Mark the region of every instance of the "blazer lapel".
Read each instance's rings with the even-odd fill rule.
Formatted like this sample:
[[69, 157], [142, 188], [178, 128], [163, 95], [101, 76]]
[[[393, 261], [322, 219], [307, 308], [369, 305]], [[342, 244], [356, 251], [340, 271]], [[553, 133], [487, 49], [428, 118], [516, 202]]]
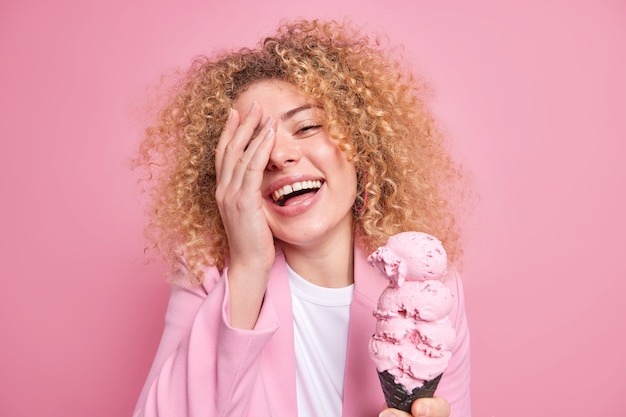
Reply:
[[271, 415], [276, 416], [292, 417], [297, 415], [296, 390], [296, 372], [291, 294], [287, 273], [286, 264], [283, 253], [277, 248], [276, 258], [268, 284], [268, 289], [265, 302], [271, 302], [279, 322], [279, 327], [268, 343], [264, 353], [261, 369], [263, 376], [263, 382], [268, 398], [268, 402], [271, 406]]
[[370, 339], [375, 330], [375, 320], [373, 312], [380, 294], [387, 284], [387, 280], [382, 277], [374, 268], [367, 264], [367, 255], [357, 242], [355, 243], [354, 256], [354, 277], [355, 287], [351, 306], [346, 368], [344, 387], [343, 417], [364, 417], [377, 415], [384, 403], [384, 397], [378, 381], [376, 368], [369, 356], [368, 348]]

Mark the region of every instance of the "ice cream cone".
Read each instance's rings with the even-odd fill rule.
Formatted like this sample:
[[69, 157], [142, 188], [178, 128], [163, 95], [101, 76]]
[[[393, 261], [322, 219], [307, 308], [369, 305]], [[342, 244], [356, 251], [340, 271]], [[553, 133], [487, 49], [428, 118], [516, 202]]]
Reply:
[[415, 388], [412, 392], [408, 392], [402, 385], [395, 382], [393, 375], [386, 371], [378, 373], [385, 399], [388, 407], [398, 409], [410, 413], [412, 404], [417, 398], [429, 398], [433, 396], [437, 387], [442, 374], [431, 380], [425, 382], [423, 386]]
[[368, 262], [390, 281], [381, 294], [373, 314], [376, 318], [376, 330], [369, 343], [369, 353], [376, 366], [386, 402], [389, 407], [410, 413], [412, 403], [419, 398], [433, 397], [442, 374], [448, 365], [455, 339], [455, 332], [448, 315], [452, 312], [453, 302], [450, 289], [442, 282], [447, 270], [447, 255], [441, 242], [431, 235], [419, 232], [405, 232], [391, 236], [384, 246], [380, 247], [368, 257]]

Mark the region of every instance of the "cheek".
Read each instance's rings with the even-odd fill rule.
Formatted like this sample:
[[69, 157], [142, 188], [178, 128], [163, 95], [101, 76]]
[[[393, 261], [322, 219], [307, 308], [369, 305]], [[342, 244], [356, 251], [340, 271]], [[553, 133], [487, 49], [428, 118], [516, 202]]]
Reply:
[[357, 182], [356, 167], [352, 163], [347, 160], [345, 153], [340, 151], [336, 156], [336, 160], [335, 158], [337, 168], [345, 182], [346, 192], [350, 195], [356, 196], [357, 186]]
[[319, 147], [324, 149], [319, 149], [320, 155], [319, 154], [320, 160], [324, 160], [328, 163], [332, 163], [335, 168], [340, 171], [346, 172], [350, 172], [354, 173], [356, 179], [356, 170], [353, 163], [348, 161], [346, 153], [342, 151], [333, 143], [332, 145], [324, 147]]
[[348, 161], [347, 156], [344, 152], [340, 150], [335, 141], [331, 138], [327, 138], [323, 146], [318, 145], [310, 148], [310, 156], [315, 159], [316, 163], [319, 167], [323, 167], [327, 174], [337, 176], [341, 179], [346, 197], [355, 197], [357, 185], [356, 170], [354, 164]]
[[342, 168], [337, 175], [340, 175], [342, 179], [341, 193], [342, 193], [347, 204], [351, 206], [354, 204], [357, 193], [357, 184], [356, 171], [354, 166], [346, 161], [346, 162], [342, 164]]

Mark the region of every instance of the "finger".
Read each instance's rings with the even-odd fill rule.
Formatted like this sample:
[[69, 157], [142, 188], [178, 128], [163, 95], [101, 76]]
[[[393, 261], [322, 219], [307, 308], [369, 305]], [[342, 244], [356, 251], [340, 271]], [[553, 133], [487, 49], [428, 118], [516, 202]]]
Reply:
[[450, 406], [447, 400], [441, 397], [435, 397], [433, 398], [424, 398], [416, 400], [412, 405], [412, 415], [415, 417], [449, 417], [450, 413]]
[[231, 108], [217, 144], [215, 152], [215, 164], [216, 174], [218, 181], [219, 181], [222, 164], [224, 153], [225, 148], [229, 141], [232, 137], [239, 124], [240, 119], [239, 112], [233, 108]]
[[242, 179], [242, 191], [260, 191], [264, 171], [269, 161], [271, 151], [275, 142], [275, 122], [272, 122], [266, 132], [255, 139], [254, 149], [251, 157], [246, 166], [246, 171]]
[[267, 119], [262, 126], [258, 127], [256, 132], [254, 132], [254, 137], [251, 138], [244, 149], [240, 158], [240, 161], [245, 162], [249, 162], [255, 155], [260, 145], [269, 131], [274, 131], [275, 127], [275, 122], [273, 116], [270, 115]]
[[237, 125], [234, 131], [231, 131], [232, 127], [231, 125], [227, 131], [222, 133], [216, 149], [216, 154], [221, 155], [220, 164], [220, 173], [222, 177], [226, 182], [230, 182], [229, 174], [233, 171], [238, 160], [242, 155], [261, 119], [262, 115], [262, 110], [255, 101], [251, 106], [246, 116], [241, 123]]
[[236, 130], [231, 141], [227, 144], [226, 151], [230, 148], [243, 151], [247, 146], [252, 137], [256, 136], [255, 131], [258, 131], [259, 125], [262, 119], [263, 111], [256, 101], [252, 103], [252, 104], [248, 112], [238, 128]]
[[[237, 161], [231, 177], [231, 183], [240, 185], [251, 180], [253, 185], [261, 182], [263, 172], [269, 160], [269, 156], [271, 149], [272, 140], [274, 136], [275, 128], [275, 122], [272, 116], [268, 118], [259, 132], [250, 142]], [[258, 173], [262, 174], [261, 175], [253, 175]], [[250, 174], [255, 177], [251, 178]]]
[[379, 415], [379, 417], [412, 417], [411, 414], [405, 412], [397, 409], [387, 408], [382, 411]]

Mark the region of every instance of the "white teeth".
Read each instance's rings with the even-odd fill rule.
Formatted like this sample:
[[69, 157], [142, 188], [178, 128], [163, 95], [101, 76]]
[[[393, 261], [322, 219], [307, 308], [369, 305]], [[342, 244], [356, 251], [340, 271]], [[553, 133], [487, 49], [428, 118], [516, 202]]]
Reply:
[[283, 197], [288, 195], [296, 191], [300, 191], [306, 189], [318, 189], [322, 186], [322, 182], [318, 180], [314, 181], [306, 181], [296, 182], [290, 185], [286, 185], [278, 190], [274, 191], [273, 196], [274, 201], [277, 201]]

